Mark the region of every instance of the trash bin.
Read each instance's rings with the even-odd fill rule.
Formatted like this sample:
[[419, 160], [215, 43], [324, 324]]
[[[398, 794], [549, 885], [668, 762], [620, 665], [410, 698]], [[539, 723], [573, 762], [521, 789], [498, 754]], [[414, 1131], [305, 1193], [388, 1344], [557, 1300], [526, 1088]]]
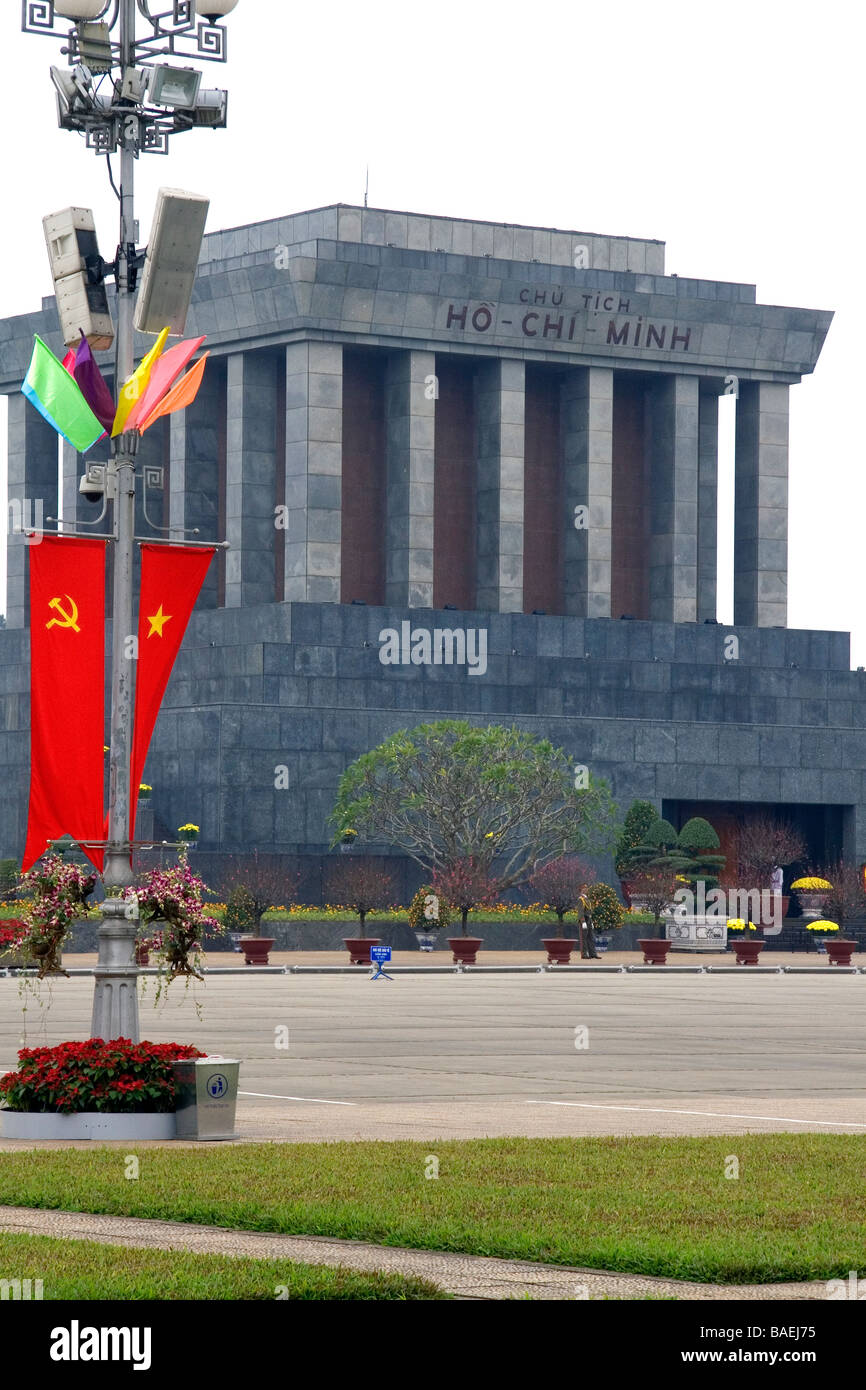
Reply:
[[176, 1135], [178, 1139], [211, 1140], [229, 1140], [235, 1138], [235, 1118], [240, 1061], [219, 1056], [209, 1056], [205, 1058], [180, 1060], [173, 1063], [176, 1092]]

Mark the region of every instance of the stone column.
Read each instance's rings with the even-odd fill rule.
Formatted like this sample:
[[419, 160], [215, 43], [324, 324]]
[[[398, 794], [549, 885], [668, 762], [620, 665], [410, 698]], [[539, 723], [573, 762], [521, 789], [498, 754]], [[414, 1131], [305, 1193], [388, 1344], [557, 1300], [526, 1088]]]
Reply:
[[412, 350], [393, 353], [389, 358], [385, 388], [386, 429], [386, 603], [397, 606], [433, 607], [435, 354]]
[[226, 557], [225, 607], [240, 607], [275, 601], [275, 576], [276, 496], [277, 392], [276, 365], [283, 362], [266, 351], [233, 353], [227, 359], [226, 534], [229, 546]]
[[715, 392], [701, 390], [699, 396], [698, 458], [698, 530], [697, 553], [697, 621], [717, 618], [717, 516], [718, 494], [718, 397]]
[[8, 504], [6, 512], [7, 542], [7, 625], [11, 628], [29, 626], [29, 589], [25, 532], [45, 524], [45, 518], [58, 515], [58, 435], [22, 394], [8, 396]]
[[286, 349], [285, 505], [287, 510], [284, 596], [286, 601], [340, 602], [341, 571], [342, 403], [342, 348], [340, 344], [306, 341], [289, 344]]
[[734, 622], [739, 625], [764, 626], [787, 625], [788, 384], [740, 381], [736, 416], [734, 578]]
[[476, 375], [477, 499], [477, 586], [476, 605], [478, 609], [499, 612], [523, 612], [525, 364], [521, 361], [495, 359], [480, 363]]
[[[561, 387], [561, 429], [564, 488], [564, 611], [572, 616], [611, 617], [612, 442], [613, 438], [613, 372], [612, 368], [568, 368]], [[577, 515], [576, 508], [588, 510]]]
[[677, 374], [663, 377], [655, 387], [651, 395], [650, 578], [650, 617], [655, 620], [679, 622], [695, 621], [697, 617], [698, 465], [699, 381], [697, 377]]

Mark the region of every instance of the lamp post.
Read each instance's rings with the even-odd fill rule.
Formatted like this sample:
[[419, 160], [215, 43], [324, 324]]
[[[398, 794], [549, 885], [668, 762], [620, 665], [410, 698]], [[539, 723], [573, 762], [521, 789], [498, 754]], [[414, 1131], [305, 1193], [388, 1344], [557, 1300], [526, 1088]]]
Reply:
[[[167, 153], [170, 136], [200, 126], [225, 126], [225, 93], [198, 93], [198, 80], [184, 88], [191, 69], [179, 67], [175, 84], [166, 83], [166, 57], [225, 62], [227, 34], [218, 21], [234, 9], [238, 0], [162, 0], [170, 8], [154, 14], [155, 0], [22, 0], [22, 31], [67, 40], [64, 50], [73, 76], [53, 69], [60, 127], [84, 134], [88, 147], [107, 158], [119, 151], [119, 239], [115, 263], [109, 269], [116, 281], [115, 389], [128, 380], [134, 368], [134, 304], [140, 265], [134, 213], [134, 167], [140, 153]], [[102, 905], [91, 1031], [92, 1037], [139, 1039], [137, 984], [139, 971], [134, 958], [137, 906], [120, 895], [132, 882], [130, 827], [131, 801], [130, 770], [134, 689], [133, 580], [137, 431], [120, 433], [112, 442], [112, 459], [106, 471], [106, 496], [113, 496], [113, 593], [111, 659], [111, 713], [108, 832], [103, 877], [107, 895]], [[147, 23], [143, 37], [136, 37], [137, 12]], [[107, 78], [111, 95], [100, 90]]]

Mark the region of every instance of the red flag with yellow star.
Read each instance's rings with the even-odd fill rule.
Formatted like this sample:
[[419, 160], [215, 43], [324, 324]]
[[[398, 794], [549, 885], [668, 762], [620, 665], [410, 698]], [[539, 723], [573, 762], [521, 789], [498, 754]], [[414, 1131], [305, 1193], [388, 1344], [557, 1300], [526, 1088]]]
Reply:
[[[39, 544], [30, 546], [31, 690], [31, 762], [28, 828], [22, 867], [25, 872], [45, 851], [49, 842], [67, 834], [80, 841], [104, 839], [103, 770], [104, 725], [105, 589], [106, 541], [44, 535]], [[97, 868], [102, 869], [103, 850], [85, 847], [85, 852]]]
[[215, 549], [210, 547], [170, 546], [144, 543], [141, 547], [141, 576], [139, 606], [138, 647], [134, 729], [131, 759], [131, 839], [134, 831], [137, 789], [140, 785], [149, 746], [167, 684], [191, 614]]

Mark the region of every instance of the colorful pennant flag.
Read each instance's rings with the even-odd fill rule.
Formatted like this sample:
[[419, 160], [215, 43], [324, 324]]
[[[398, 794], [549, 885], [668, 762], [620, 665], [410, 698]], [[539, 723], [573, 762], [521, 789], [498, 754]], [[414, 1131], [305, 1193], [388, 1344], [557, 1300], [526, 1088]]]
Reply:
[[[44, 535], [41, 544], [30, 548], [31, 680], [31, 761], [28, 829], [22, 867], [25, 872], [45, 851], [49, 842], [67, 834], [77, 841], [104, 839], [103, 797], [105, 578], [106, 541]], [[100, 871], [104, 857], [102, 849], [85, 848], [85, 852]]]
[[43, 341], [35, 335], [33, 352], [27, 374], [22, 385], [22, 393], [34, 406], [48, 423], [80, 453], [85, 453], [102, 437], [104, 430], [75, 381]]
[[112, 394], [104, 379], [85, 335], [81, 330], [81, 339], [74, 357], [74, 377], [93, 412], [103, 425], [106, 431], [112, 431], [115, 415], [115, 406]]
[[123, 386], [119, 394], [117, 408], [111, 433], [114, 438], [127, 428], [126, 422], [131, 412], [147, 388], [153, 367], [162, 352], [169, 333], [169, 327], [164, 327], [153, 346], [132, 375]]
[[[210, 547], [188, 547], [145, 544], [141, 545], [141, 571], [138, 631], [138, 652], [134, 728], [131, 761], [131, 788], [140, 786], [150, 742], [166, 687], [190, 617], [215, 549]], [[134, 830], [136, 802], [134, 795], [131, 799], [130, 839]]]
[[145, 421], [166, 394], [205, 339], [205, 334], [200, 337], [184, 341], [176, 345], [163, 354], [153, 368], [148, 386], [128, 416], [125, 427], [127, 430], [139, 427], [141, 421]]
[[158, 419], [185, 408], [193, 402], [200, 386], [209, 353], [205, 353], [184, 376], [180, 378], [149, 415], [139, 423], [139, 428], [142, 433], [146, 430]]
[[69, 349], [62, 360], [62, 366], [70, 375], [74, 375], [75, 355], [76, 357], [74, 349]]

